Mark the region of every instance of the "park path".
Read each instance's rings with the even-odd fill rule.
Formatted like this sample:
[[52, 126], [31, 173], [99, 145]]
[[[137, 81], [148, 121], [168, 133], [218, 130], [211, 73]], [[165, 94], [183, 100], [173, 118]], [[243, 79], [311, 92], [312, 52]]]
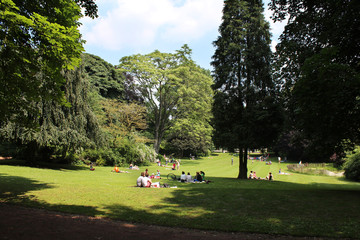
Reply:
[[267, 239], [308, 239], [319, 240], [325, 238], [313, 238], [284, 236], [263, 234], [237, 233], [229, 233], [186, 229], [156, 226], [140, 224], [133, 224], [120, 221], [112, 221], [107, 219], [54, 212], [48, 210], [27, 208], [0, 203], [0, 240], [35, 240], [42, 239], [61, 240], [65, 239], [78, 240], [103, 240], [112, 239], [157, 240], [201, 240], [260, 239], [258, 240]]

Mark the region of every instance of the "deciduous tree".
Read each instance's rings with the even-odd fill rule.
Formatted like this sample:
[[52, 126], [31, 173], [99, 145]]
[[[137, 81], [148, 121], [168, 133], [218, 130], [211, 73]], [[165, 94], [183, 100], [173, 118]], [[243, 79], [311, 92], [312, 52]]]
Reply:
[[[140, 54], [122, 58], [120, 61], [120, 68], [133, 78], [137, 90], [141, 93], [148, 110], [148, 118], [154, 129], [154, 148], [158, 154], [161, 142], [164, 136], [165, 131], [171, 127], [172, 120], [177, 118], [177, 114], [181, 112], [177, 110], [179, 100], [181, 96], [180, 92], [186, 82], [186, 78], [192, 72], [191, 65], [187, 64], [191, 61], [191, 50], [186, 44], [174, 54], [166, 53], [162, 53], [158, 51], [145, 55]], [[200, 71], [194, 71], [194, 74], [198, 74]]]
[[179, 99], [176, 109], [177, 113], [172, 126], [169, 130], [167, 140], [173, 148], [182, 155], [187, 154], [207, 154], [212, 144], [212, 140], [211, 138], [213, 130], [211, 125], [212, 113], [213, 91], [211, 87], [213, 81], [210, 72], [201, 68], [191, 61], [189, 61], [188, 66], [182, 77], [183, 83], [178, 91]]
[[86, 15], [97, 17], [97, 8], [93, 0], [78, 0], [50, 1], [34, 0], [30, 1], [14, 0], [1, 0], [0, 11], [0, 86], [0, 124], [4, 124], [8, 121], [15, 122], [19, 125], [34, 126], [40, 113], [39, 112], [36, 103], [42, 101], [55, 101], [60, 104], [65, 102], [63, 87], [65, 83], [65, 78], [60, 72], [64, 69], [74, 69], [75, 66], [79, 66], [81, 60], [80, 55], [83, 49], [79, 31], [79, 19], [82, 15], [80, 6], [86, 7]]
[[328, 160], [335, 152], [339, 156], [343, 155], [344, 151], [360, 141], [360, 69], [359, 60], [360, 38], [359, 31], [360, 19], [359, 15], [360, 7], [360, 2], [355, 0], [339, 1], [324, 0], [314, 1], [302, 1], [272, 0], [270, 7], [274, 12], [273, 17], [275, 21], [281, 21], [287, 18], [288, 22], [277, 46], [276, 54], [278, 77], [284, 84], [283, 92], [285, 93], [288, 112], [291, 120], [292, 127], [298, 130], [308, 142], [306, 151], [310, 153], [306, 156], [308, 161], [321, 161]]

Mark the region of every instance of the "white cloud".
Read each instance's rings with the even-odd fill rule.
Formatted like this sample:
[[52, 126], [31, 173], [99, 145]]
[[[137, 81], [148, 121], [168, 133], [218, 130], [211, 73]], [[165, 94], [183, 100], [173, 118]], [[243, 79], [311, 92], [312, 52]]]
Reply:
[[98, 0], [97, 4], [99, 8], [100, 18], [89, 21], [85, 18], [81, 21], [86, 25], [81, 28], [83, 38], [87, 40], [87, 45], [97, 45], [102, 48], [112, 50], [119, 50], [127, 48], [139, 48], [151, 46], [155, 42], [161, 41], [184, 42], [199, 39], [210, 31], [217, 29], [221, 22], [222, 8], [223, 1], [215, 0], [155, 0], [151, 1], [147, 0], [117, 0], [113, 6], [108, 9], [106, 13], [100, 14], [105, 10], [101, 9], [102, 5], [110, 6], [108, 0]]

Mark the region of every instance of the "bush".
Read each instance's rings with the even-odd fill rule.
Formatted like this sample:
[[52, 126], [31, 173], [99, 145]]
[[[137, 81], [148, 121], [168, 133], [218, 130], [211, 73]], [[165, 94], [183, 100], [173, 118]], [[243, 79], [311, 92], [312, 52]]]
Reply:
[[110, 148], [104, 148], [100, 149], [87, 149], [82, 153], [81, 158], [84, 163], [87, 164], [91, 162], [96, 162], [97, 165], [112, 165], [116, 164], [120, 166], [123, 164], [121, 156], [115, 152]]
[[160, 162], [165, 162], [166, 161], [163, 155], [159, 154], [158, 153], [157, 158]]
[[358, 147], [354, 154], [350, 155], [348, 159], [346, 161], [344, 165], [345, 174], [344, 172], [344, 174], [347, 179], [356, 181], [360, 181], [360, 148]]
[[124, 138], [115, 148], [89, 149], [87, 149], [82, 153], [81, 158], [82, 162], [96, 162], [97, 165], [111, 165], [126, 166], [132, 163], [136, 165], [145, 165], [150, 162], [155, 162], [156, 158], [156, 154], [153, 148], [150, 147], [143, 143], [138, 143], [133, 140], [128, 138]]
[[100, 156], [96, 161], [96, 165], [98, 166], [102, 166], [106, 165], [106, 161]]

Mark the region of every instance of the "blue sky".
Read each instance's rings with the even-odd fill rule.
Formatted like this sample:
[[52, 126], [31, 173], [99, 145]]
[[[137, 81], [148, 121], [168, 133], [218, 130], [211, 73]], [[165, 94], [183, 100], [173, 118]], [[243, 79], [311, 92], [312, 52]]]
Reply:
[[[86, 41], [85, 47], [85, 51], [98, 56], [102, 58], [113, 65], [117, 65], [122, 57], [140, 53], [141, 54], [147, 54], [155, 50], [172, 53], [181, 48], [182, 45], [188, 44], [192, 51], [192, 59], [199, 65], [204, 68], [211, 70], [210, 62], [215, 50], [212, 43], [219, 36], [218, 29], [221, 23], [223, 0], [106, 0], [95, 0], [98, 7], [99, 18], [95, 19], [91, 19], [86, 17], [81, 19], [82, 24], [80, 31]], [[274, 23], [269, 19], [271, 12], [267, 10], [267, 4], [270, 0], [266, 0], [264, 13], [270, 24], [273, 37], [272, 48], [276, 45], [277, 40], [283, 29], [284, 23]]]

